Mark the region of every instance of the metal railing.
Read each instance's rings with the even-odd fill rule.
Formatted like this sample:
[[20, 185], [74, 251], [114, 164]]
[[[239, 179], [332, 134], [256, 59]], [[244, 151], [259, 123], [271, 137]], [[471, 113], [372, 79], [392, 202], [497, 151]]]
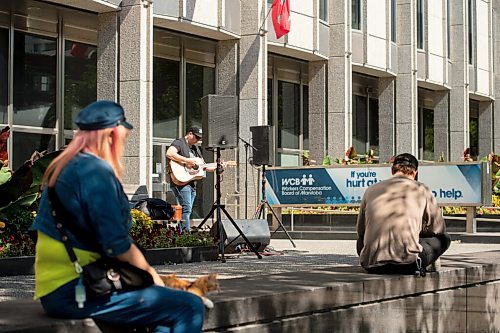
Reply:
[[[322, 208], [313, 208], [291, 207], [281, 207], [282, 209], [286, 209], [290, 211], [290, 231], [294, 231], [294, 214], [295, 216], [294, 210], [327, 213], [342, 213], [348, 215], [357, 215], [358, 213], [353, 211], [337, 210], [333, 210]], [[478, 217], [474, 217], [475, 221], [492, 222], [500, 222], [500, 218], [492, 218]], [[467, 221], [467, 216], [455, 216], [443, 215], [444, 219], [456, 220], [460, 220]], [[497, 209], [500, 207], [482, 207], [485, 208]], [[474, 229], [475, 231], [475, 226]]]

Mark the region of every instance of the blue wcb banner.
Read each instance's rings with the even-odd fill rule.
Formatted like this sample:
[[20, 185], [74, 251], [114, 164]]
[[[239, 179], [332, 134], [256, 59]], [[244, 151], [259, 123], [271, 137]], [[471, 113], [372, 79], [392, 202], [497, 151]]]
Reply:
[[[370, 165], [351, 165], [349, 166], [298, 168], [285, 168], [267, 169], [266, 176], [268, 184], [266, 188], [266, 196], [271, 205], [300, 205], [349, 204], [359, 204], [366, 188], [373, 184], [392, 177], [390, 166]], [[447, 164], [420, 165], [418, 175], [419, 181], [429, 187], [440, 204], [481, 205], [482, 181], [481, 163]]]

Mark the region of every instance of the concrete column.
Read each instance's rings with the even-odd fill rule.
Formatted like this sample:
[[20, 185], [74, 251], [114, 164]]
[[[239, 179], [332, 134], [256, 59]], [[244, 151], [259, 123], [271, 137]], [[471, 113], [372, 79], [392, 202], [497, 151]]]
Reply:
[[114, 101], [118, 101], [118, 43], [119, 39], [118, 26], [118, 12], [110, 12], [98, 14], [98, 29], [97, 62], [97, 99], [105, 99]]
[[494, 86], [493, 93], [495, 100], [494, 99], [493, 111], [497, 110], [497, 116], [493, 118], [493, 150], [496, 154], [500, 152], [500, 115], [498, 115], [500, 108], [500, 52], [497, 50], [500, 50], [500, 1], [492, 1], [493, 11], [493, 17], [492, 22], [493, 26], [494, 46], [494, 50], [496, 50], [493, 55], [494, 68], [497, 70], [494, 73]]
[[152, 57], [153, 48], [152, 37], [153, 32], [152, 25], [152, 7], [148, 1], [138, 0], [123, 0], [121, 5], [122, 9], [119, 14], [120, 24], [119, 53], [119, 101], [126, 111], [127, 119], [135, 126], [129, 138], [125, 153], [124, 165], [126, 172], [123, 181], [128, 185], [127, 190], [135, 192], [139, 191], [151, 194], [152, 190], [151, 172], [152, 150]]
[[317, 161], [320, 165], [325, 155], [327, 143], [326, 134], [326, 113], [325, 115], [327, 78], [326, 74], [328, 61], [315, 61], [313, 62], [309, 62], [309, 84], [309, 134], [309, 146], [310, 158]]
[[449, 91], [435, 91], [434, 112], [434, 161], [439, 161], [442, 154], [444, 157], [444, 161], [449, 161], [449, 152], [450, 148], [449, 141]]
[[332, 159], [343, 157], [347, 148], [352, 145], [352, 62], [351, 57], [352, 51], [351, 28], [351, 0], [330, 0], [329, 5], [329, 11], [330, 33], [330, 51], [328, 63], [328, 140], [327, 151]]
[[[267, 49], [266, 34], [261, 33], [260, 29], [262, 25], [262, 21], [265, 17], [267, 13], [267, 1], [263, 0], [253, 0], [249, 1], [241, 1], [241, 38], [239, 42], [239, 74], [238, 78], [239, 86], [240, 107], [239, 122], [239, 136], [247, 140], [251, 138], [250, 126], [263, 125], [268, 124], [267, 115]], [[260, 188], [253, 186], [248, 186], [247, 207], [249, 216], [252, 216], [260, 197]], [[248, 171], [249, 171], [248, 178], [249, 184], [255, 184], [257, 179], [260, 185], [259, 173], [249, 166]], [[240, 176], [238, 182], [241, 196], [244, 194], [244, 171], [245, 167], [242, 163], [240, 166]], [[243, 145], [240, 141], [239, 150], [239, 161], [244, 160], [244, 150]], [[267, 28], [271, 34], [272, 27]]]
[[478, 134], [479, 135], [478, 150], [478, 160], [487, 155], [493, 151], [493, 102], [489, 101], [480, 101], [479, 104]]
[[378, 83], [378, 90], [379, 94], [378, 98], [379, 102], [379, 159], [380, 163], [388, 162], [395, 153], [395, 134], [394, 136], [395, 128], [395, 78], [379, 78]]
[[465, 148], [469, 147], [469, 104], [468, 87], [469, 83], [468, 74], [468, 61], [467, 14], [466, 1], [454, 1], [451, 7], [451, 24], [450, 28], [451, 48], [451, 67], [450, 84], [451, 88], [450, 97], [450, 125], [449, 129], [450, 133], [450, 161], [461, 161], [463, 156], [463, 152]]
[[417, 94], [416, 31], [416, 0], [397, 0], [397, 33], [398, 55], [398, 66], [396, 84], [396, 103], [395, 132], [396, 154], [407, 152], [417, 156], [418, 154], [418, 98]]
[[[244, 149], [228, 149], [221, 152], [222, 158], [227, 161], [238, 161], [238, 168], [228, 168], [225, 170], [223, 180], [221, 184], [221, 192], [223, 201], [229, 214], [234, 218], [240, 218], [245, 217], [237, 210], [241, 209], [244, 210], [244, 189], [240, 189], [240, 184], [238, 179], [245, 177], [244, 173], [245, 167], [245, 160]], [[226, 40], [224, 41], [219, 41], [217, 45], [216, 60], [217, 71], [216, 76], [216, 94], [225, 95], [238, 95], [238, 40]], [[242, 155], [240, 159], [239, 155]]]

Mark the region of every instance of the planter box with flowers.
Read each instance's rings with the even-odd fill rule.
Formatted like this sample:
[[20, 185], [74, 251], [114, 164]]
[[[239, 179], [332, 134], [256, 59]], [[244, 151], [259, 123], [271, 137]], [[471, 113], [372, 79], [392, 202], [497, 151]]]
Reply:
[[[201, 231], [180, 234], [175, 228], [154, 224], [150, 217], [140, 211], [132, 209], [133, 225], [131, 232], [132, 237], [144, 251], [145, 256], [150, 264], [157, 265], [172, 264], [205, 261], [214, 261], [218, 259], [218, 248], [213, 237], [207, 232]], [[35, 245], [28, 233], [28, 229], [34, 219], [34, 213], [27, 213], [23, 212], [17, 215], [18, 219], [13, 219], [6, 223], [2, 222], [0, 224], [0, 276], [23, 275], [35, 274], [33, 269]]]

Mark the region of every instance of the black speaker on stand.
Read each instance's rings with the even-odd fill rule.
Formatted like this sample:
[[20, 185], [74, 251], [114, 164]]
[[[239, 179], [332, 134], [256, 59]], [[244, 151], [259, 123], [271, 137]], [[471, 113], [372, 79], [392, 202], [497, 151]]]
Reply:
[[249, 128], [252, 133], [252, 143], [256, 149], [253, 155], [253, 164], [257, 166], [262, 166], [262, 175], [261, 186], [262, 196], [253, 218], [258, 219], [266, 217], [265, 213], [266, 205], [280, 225], [274, 230], [271, 236], [281, 228], [295, 248], [296, 246], [291, 237], [283, 225], [281, 220], [275, 212], [267, 200], [265, 192], [266, 186], [266, 166], [272, 166], [275, 164], [274, 141], [274, 126], [268, 125], [264, 125], [262, 126], [254, 126]]
[[237, 96], [215, 95], [206, 95], [201, 100], [202, 117], [203, 139], [202, 146], [205, 148], [219, 148], [223, 149], [236, 148], [238, 145], [238, 101]]
[[275, 165], [274, 138], [274, 126], [268, 125], [264, 125], [260, 126], [253, 126], [249, 128], [252, 134], [252, 142], [255, 149], [253, 153], [253, 164], [259, 166], [268, 165], [266, 166], [271, 166]]
[[210, 211], [197, 228], [201, 228], [207, 220], [215, 214], [219, 241], [219, 253], [221, 257], [221, 262], [226, 262], [224, 254], [225, 252], [225, 236], [224, 225], [222, 221], [222, 213], [226, 214], [225, 215], [251, 250], [260, 260], [262, 257], [254, 246], [244, 234], [240, 228], [221, 203], [221, 175], [223, 171], [221, 159], [221, 150], [231, 148], [237, 147], [238, 139], [238, 101], [237, 96], [207, 95], [201, 99], [202, 113], [203, 139], [203, 147], [214, 150], [216, 157], [217, 168], [216, 173], [216, 199]]

